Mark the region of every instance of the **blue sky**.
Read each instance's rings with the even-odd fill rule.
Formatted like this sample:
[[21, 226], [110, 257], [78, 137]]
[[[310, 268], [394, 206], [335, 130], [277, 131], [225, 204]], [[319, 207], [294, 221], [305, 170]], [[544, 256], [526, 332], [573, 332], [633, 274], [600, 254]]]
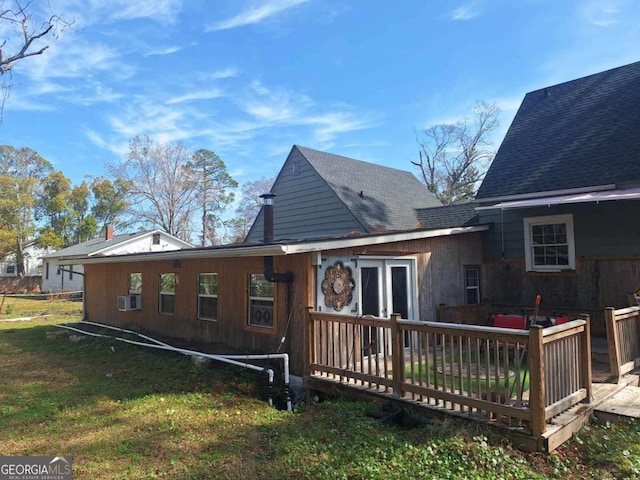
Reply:
[[526, 92], [640, 60], [640, 3], [636, 0], [505, 0], [432, 1], [418, 0], [203, 0], [50, 0], [52, 10], [77, 18], [73, 29], [63, 33], [42, 56], [27, 59], [13, 67], [13, 86], [0, 127], [0, 143], [33, 148], [78, 184], [87, 175], [105, 175], [104, 164], [123, 158], [130, 137], [144, 133], [159, 141], [181, 141], [191, 147], [215, 150], [239, 183], [276, 175], [293, 143], [415, 172], [409, 161], [418, 159], [415, 131], [435, 123], [452, 122], [470, 113], [476, 101], [496, 102], [502, 110], [501, 127], [494, 137], [497, 147]]

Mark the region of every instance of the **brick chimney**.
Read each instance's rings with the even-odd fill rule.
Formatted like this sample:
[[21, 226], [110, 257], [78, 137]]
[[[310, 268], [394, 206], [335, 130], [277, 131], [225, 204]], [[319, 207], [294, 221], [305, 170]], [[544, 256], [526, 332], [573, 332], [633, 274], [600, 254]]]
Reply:
[[105, 240], [109, 240], [113, 238], [114, 234], [114, 230], [112, 225], [108, 224], [105, 228], [106, 232], [105, 236]]

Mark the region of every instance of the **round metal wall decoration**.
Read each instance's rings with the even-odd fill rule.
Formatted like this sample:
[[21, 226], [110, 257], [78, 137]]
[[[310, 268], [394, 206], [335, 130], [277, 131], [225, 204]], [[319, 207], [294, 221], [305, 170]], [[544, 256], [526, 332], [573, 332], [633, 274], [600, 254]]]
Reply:
[[325, 298], [325, 306], [334, 308], [337, 311], [342, 310], [345, 305], [349, 305], [352, 301], [353, 297], [352, 293], [355, 287], [355, 282], [352, 275], [352, 271], [350, 267], [345, 267], [341, 261], [337, 261], [333, 266], [327, 268], [325, 274], [325, 278], [321, 284], [321, 288]]

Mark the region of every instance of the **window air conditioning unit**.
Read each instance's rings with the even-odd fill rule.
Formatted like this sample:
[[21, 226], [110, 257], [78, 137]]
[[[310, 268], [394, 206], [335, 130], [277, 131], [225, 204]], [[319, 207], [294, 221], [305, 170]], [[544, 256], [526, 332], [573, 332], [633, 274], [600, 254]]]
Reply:
[[123, 311], [140, 310], [141, 308], [141, 295], [137, 294], [129, 294], [131, 295], [119, 296], [117, 297], [118, 309], [119, 311]]

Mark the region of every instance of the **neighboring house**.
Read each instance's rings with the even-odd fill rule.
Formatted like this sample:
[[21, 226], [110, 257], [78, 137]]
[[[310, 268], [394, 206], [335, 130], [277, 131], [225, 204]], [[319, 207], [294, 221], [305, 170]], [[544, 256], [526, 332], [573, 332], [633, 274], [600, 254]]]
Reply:
[[[42, 267], [43, 263], [41, 259], [42, 256], [50, 253], [52, 249], [46, 248], [41, 248], [36, 246], [35, 242], [30, 242], [25, 245], [23, 252], [24, 258], [24, 276], [32, 277], [42, 275]], [[18, 277], [18, 266], [17, 266], [15, 254], [11, 254], [0, 260], [0, 277]]]
[[411, 174], [294, 145], [273, 187], [274, 206], [264, 206], [244, 244], [175, 251], [85, 258], [85, 319], [120, 326], [135, 324], [158, 335], [223, 344], [236, 351], [266, 353], [278, 350], [290, 353], [292, 374], [303, 374], [307, 340], [304, 322], [308, 306], [320, 311], [387, 317], [397, 311], [403, 318], [435, 320], [439, 303], [460, 304], [480, 301], [479, 267], [482, 262], [482, 234], [489, 227], [478, 224], [476, 212], [468, 206], [429, 208], [440, 204]]
[[545, 305], [602, 310], [605, 306], [627, 306], [626, 294], [640, 287], [640, 136], [640, 62], [530, 92], [525, 97], [476, 196], [479, 222], [493, 224], [484, 241], [485, 297], [493, 303], [533, 305], [536, 294], [541, 294]]
[[[112, 227], [108, 226], [104, 237], [94, 239], [47, 254], [43, 255], [42, 278], [41, 291], [46, 292], [79, 291], [84, 289], [84, 269], [81, 261], [75, 262], [72, 260], [88, 257], [118, 255], [142, 252], [151, 252], [170, 251], [192, 247], [192, 245], [160, 230], [146, 231], [127, 234], [115, 235]], [[62, 265], [63, 259], [66, 263]]]

